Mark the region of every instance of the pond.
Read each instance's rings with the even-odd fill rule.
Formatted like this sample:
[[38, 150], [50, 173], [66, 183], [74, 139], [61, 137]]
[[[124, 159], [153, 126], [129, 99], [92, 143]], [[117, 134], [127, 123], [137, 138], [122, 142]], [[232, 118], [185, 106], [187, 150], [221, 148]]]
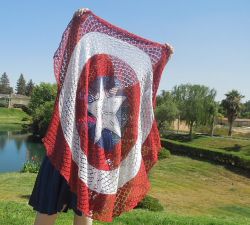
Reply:
[[0, 172], [8, 172], [19, 171], [22, 169], [23, 165], [26, 161], [30, 160], [34, 157], [39, 161], [41, 161], [45, 154], [45, 148], [42, 142], [38, 142], [32, 141], [31, 134], [20, 130], [13, 130], [13, 128], [9, 130], [4, 129], [4, 130], [0, 128]]

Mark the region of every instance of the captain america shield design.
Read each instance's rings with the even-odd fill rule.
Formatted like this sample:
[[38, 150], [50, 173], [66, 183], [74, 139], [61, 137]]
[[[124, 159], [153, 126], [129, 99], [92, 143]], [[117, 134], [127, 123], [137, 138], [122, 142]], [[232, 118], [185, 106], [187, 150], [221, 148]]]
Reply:
[[47, 155], [53, 165], [65, 179], [72, 193], [76, 194], [77, 209], [87, 216], [99, 220], [111, 222], [114, 217], [135, 207], [144, 197], [150, 188], [148, 173], [152, 167], [157, 161], [159, 152], [161, 148], [161, 141], [154, 114], [154, 107], [156, 107], [156, 95], [163, 70], [172, 52], [169, 45], [151, 41], [113, 25], [99, 17], [89, 10], [82, 14], [73, 17], [64, 32], [59, 46], [54, 56], [54, 71], [58, 89], [52, 118], [45, 136], [42, 140], [45, 146]]
[[[136, 176], [141, 166], [142, 157], [141, 152], [142, 145], [150, 132], [154, 118], [152, 103], [152, 66], [150, 58], [145, 52], [134, 46], [120, 40], [98, 32], [91, 32], [84, 35], [77, 44], [72, 54], [59, 99], [59, 109], [63, 134], [72, 152], [72, 157], [79, 168], [78, 174], [81, 180], [86, 184], [88, 188], [99, 193], [108, 194], [115, 194], [119, 188]], [[88, 43], [94, 43], [93, 48], [90, 52], [88, 48]]]
[[[104, 54], [98, 54], [89, 59], [83, 70], [87, 67], [91, 74], [88, 79], [84, 75], [80, 77], [78, 85], [78, 90], [76, 98], [76, 104], [78, 109], [76, 113], [77, 126], [80, 136], [88, 135], [88, 149], [85, 153], [88, 157], [90, 164], [96, 168], [107, 170], [118, 168], [119, 164], [127, 155], [135, 143], [135, 139], [131, 134], [136, 134], [137, 130], [136, 126], [138, 117], [139, 106], [134, 104], [134, 96], [139, 96], [140, 90], [138, 81], [131, 67], [116, 57]], [[124, 79], [122, 75], [121, 76], [126, 70], [131, 75]], [[96, 61], [104, 65], [97, 68], [95, 66]], [[89, 86], [88, 91], [84, 92], [84, 88], [87, 82]], [[87, 147], [84, 147], [85, 141], [81, 141], [82, 149], [86, 149]], [[87, 121], [82, 121], [86, 112], [87, 114]]]

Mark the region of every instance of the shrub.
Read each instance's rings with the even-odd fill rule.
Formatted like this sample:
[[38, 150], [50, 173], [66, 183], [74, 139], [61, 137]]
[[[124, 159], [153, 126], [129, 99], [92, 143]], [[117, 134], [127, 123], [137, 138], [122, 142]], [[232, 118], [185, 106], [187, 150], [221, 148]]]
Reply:
[[13, 108], [21, 108], [22, 110], [23, 105], [21, 104], [15, 103], [17, 104], [13, 104]]
[[170, 158], [171, 154], [170, 151], [163, 147], [164, 148], [161, 148], [160, 152], [158, 154], [158, 159], [160, 160], [168, 158]]
[[30, 121], [30, 118], [27, 116], [26, 116], [22, 118], [22, 121]]
[[162, 205], [160, 204], [159, 200], [155, 198], [150, 196], [146, 196], [136, 207], [136, 208], [147, 209], [151, 211], [163, 211], [164, 209]]
[[32, 160], [28, 160], [28, 161], [24, 163], [23, 168], [19, 171], [22, 172], [37, 173], [38, 173], [39, 169], [40, 169], [41, 163], [36, 160], [36, 157], [32, 157]]
[[162, 139], [162, 144], [163, 146], [167, 146], [171, 153], [174, 154], [179, 155], [183, 155], [195, 158], [201, 158], [214, 162], [230, 166], [231, 167], [236, 167], [244, 170], [249, 173], [250, 171], [250, 157], [242, 156], [237, 155], [235, 152], [227, 152], [224, 150], [205, 147], [201, 147], [201, 146], [197, 147], [190, 144], [182, 143], [177, 141], [166, 139]]
[[8, 105], [9, 104], [5, 103], [0, 102], [0, 107], [8, 107]]
[[21, 107], [23, 111], [27, 113], [29, 115], [31, 115], [31, 110], [28, 106], [22, 105], [22, 107]]
[[31, 129], [34, 135], [39, 135], [40, 137], [44, 137], [48, 128], [50, 121], [52, 117], [53, 109], [54, 105], [54, 101], [49, 101], [51, 102], [46, 102], [38, 107], [37, 107], [35, 111], [32, 115], [32, 122]]

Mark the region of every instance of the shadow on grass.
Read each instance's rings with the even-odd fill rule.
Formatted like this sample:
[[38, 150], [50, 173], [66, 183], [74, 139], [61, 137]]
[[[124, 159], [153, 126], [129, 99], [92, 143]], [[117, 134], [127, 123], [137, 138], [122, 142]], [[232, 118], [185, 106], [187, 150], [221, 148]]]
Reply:
[[164, 135], [164, 138], [177, 141], [182, 142], [190, 142], [195, 139], [198, 139], [204, 137], [201, 135], [193, 135], [191, 140], [190, 138], [190, 135], [188, 134], [181, 134], [172, 133]]
[[31, 195], [19, 195], [20, 198], [25, 199], [29, 199]]
[[220, 148], [225, 150], [228, 151], [239, 152], [243, 146], [239, 145], [240, 144], [235, 144], [235, 145], [231, 147], [228, 147]]

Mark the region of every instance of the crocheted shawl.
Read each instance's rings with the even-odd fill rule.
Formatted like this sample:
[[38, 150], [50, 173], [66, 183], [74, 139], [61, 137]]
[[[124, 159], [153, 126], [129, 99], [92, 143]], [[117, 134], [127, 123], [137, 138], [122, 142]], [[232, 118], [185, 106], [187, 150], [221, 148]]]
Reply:
[[46, 149], [46, 153], [53, 165], [67, 181], [71, 191], [77, 195], [77, 208], [90, 218], [102, 221], [111, 222], [115, 216], [132, 209], [144, 198], [150, 187], [148, 172], [156, 162], [158, 158], [158, 153], [161, 147], [159, 133], [154, 116], [154, 110], [156, 103], [156, 93], [163, 70], [172, 53], [171, 47], [167, 44], [162, 44], [148, 40], [118, 27], [95, 15], [93, 11], [89, 10], [82, 14], [72, 18], [63, 34], [61, 42], [54, 56], [54, 72], [58, 87], [52, 118], [45, 136], [42, 140]]

